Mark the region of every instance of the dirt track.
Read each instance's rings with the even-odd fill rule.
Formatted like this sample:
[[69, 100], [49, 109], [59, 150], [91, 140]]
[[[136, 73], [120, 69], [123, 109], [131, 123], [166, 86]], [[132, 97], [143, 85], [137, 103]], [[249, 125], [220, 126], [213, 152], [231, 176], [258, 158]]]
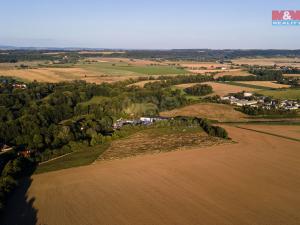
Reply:
[[[36, 209], [38, 224], [57, 225], [80, 225], [84, 224], [124, 225], [147, 224], [152, 225], [169, 224], [188, 225], [197, 224], [214, 225], [218, 224], [235, 225], [292, 225], [300, 224], [300, 150], [298, 142], [233, 127], [225, 127], [237, 144], [220, 146], [152, 155], [108, 162], [100, 162], [90, 166], [65, 170], [34, 176], [33, 181], [28, 193]], [[14, 212], [20, 210], [18, 204], [11, 202], [8, 211], [13, 214], [12, 219], [15, 223], [19, 219]], [[20, 224], [26, 224], [26, 215]]]

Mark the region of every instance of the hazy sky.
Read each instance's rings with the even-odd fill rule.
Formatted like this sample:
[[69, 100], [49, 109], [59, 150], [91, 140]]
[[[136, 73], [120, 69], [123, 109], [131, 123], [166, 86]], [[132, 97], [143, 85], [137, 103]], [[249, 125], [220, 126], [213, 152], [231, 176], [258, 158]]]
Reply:
[[300, 10], [300, 0], [251, 0], [247, 1], [243, 0], [157, 0], [0, 0], [0, 45], [28, 46], [41, 47], [88, 47], [111, 48], [159, 49], [180, 48], [211, 48], [215, 49], [232, 48], [277, 48], [300, 49], [300, 26], [290, 27], [271, 26], [271, 11], [275, 9], [289, 9]]

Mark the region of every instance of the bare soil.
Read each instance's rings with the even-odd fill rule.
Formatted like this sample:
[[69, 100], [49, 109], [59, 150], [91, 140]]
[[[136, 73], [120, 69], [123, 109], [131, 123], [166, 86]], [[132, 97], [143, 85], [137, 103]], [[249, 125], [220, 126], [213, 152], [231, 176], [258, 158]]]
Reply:
[[[239, 125], [239, 127], [243, 127], [245, 128], [252, 129], [269, 133], [277, 135], [280, 135], [285, 137], [299, 139], [300, 141], [300, 126], [293, 126], [269, 125], [256, 125], [248, 124], [246, 125], [242, 124], [244, 125]], [[300, 148], [300, 144], [299, 142], [299, 146]]]
[[[28, 183], [23, 185], [24, 189], [19, 190], [10, 203], [1, 224], [15, 224], [80, 225], [84, 224], [135, 225], [180, 225], [184, 224], [193, 225], [203, 224], [208, 225], [263, 225], [267, 224], [278, 225], [295, 225], [300, 224], [300, 161], [299, 142], [297, 142], [234, 127], [225, 126], [230, 135], [237, 144], [215, 146], [184, 151], [178, 151], [104, 162], [100, 161], [90, 166], [75, 168], [33, 176], [33, 181], [27, 192]], [[24, 194], [29, 201], [26, 207], [20, 204], [20, 198]]]

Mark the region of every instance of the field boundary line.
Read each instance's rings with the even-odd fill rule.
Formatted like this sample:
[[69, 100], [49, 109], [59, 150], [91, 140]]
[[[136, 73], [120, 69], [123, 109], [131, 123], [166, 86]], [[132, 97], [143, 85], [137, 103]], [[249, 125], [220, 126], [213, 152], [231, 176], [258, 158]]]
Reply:
[[256, 85], [252, 84], [248, 84], [240, 83], [237, 81], [238, 82], [234, 81], [230, 81], [232, 82], [225, 82], [225, 84], [236, 86], [245, 87], [256, 89], [263, 90], [272, 90], [275, 88], [272, 88], [264, 86]]
[[74, 152], [70, 152], [70, 153], [65, 154], [58, 157], [53, 158], [49, 160], [39, 163], [39, 165], [45, 164], [52, 161], [62, 158], [73, 153]]
[[263, 131], [255, 130], [256, 129], [247, 128], [238, 126], [234, 126], [237, 128], [251, 131], [265, 134], [277, 137], [286, 139], [294, 141], [300, 142], [300, 139], [288, 137], [276, 134]]

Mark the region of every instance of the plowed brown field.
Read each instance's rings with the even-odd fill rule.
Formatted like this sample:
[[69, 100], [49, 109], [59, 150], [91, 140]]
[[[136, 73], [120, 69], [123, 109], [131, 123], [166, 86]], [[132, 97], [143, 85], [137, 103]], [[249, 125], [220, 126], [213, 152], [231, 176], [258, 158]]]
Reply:
[[[268, 225], [295, 225], [300, 224], [300, 161], [299, 142], [294, 141], [233, 127], [225, 126], [230, 135], [238, 144], [222, 145], [204, 148], [196, 148], [192, 150], [172, 152], [104, 162], [99, 162], [90, 166], [59, 171], [33, 176], [33, 181], [28, 191], [19, 191], [11, 201], [5, 214], [5, 219], [0, 224], [17, 224], [78, 225], [86, 224], [123, 225], [192, 225], [196, 224], [215, 225]], [[28, 196], [29, 204], [21, 204], [19, 199], [25, 192]]]

